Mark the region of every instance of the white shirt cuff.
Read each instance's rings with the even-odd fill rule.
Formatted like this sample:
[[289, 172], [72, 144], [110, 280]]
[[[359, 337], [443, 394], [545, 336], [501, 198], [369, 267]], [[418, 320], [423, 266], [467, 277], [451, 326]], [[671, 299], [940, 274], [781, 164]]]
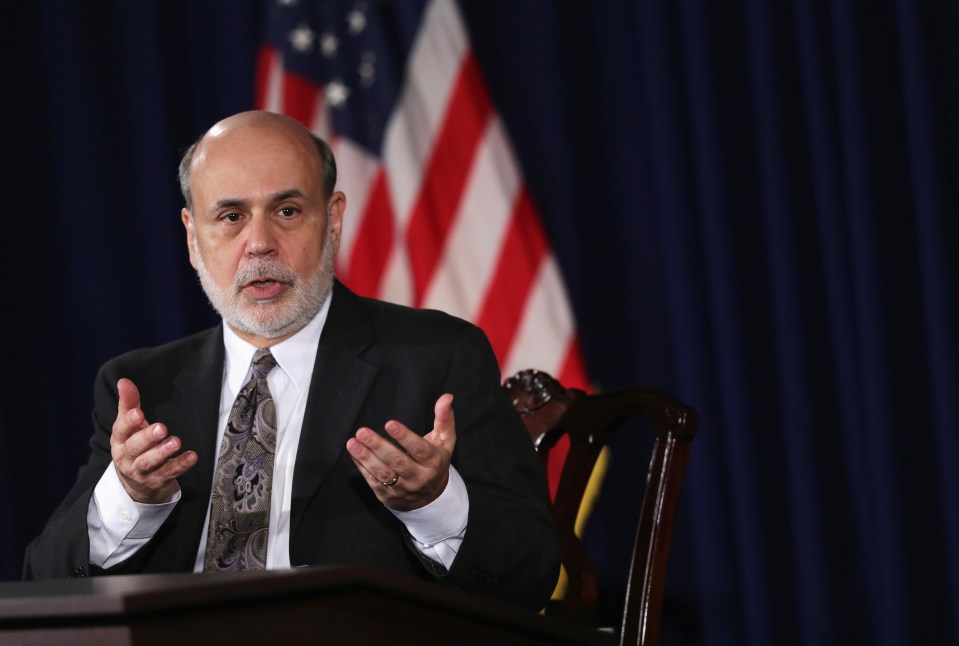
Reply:
[[104, 472], [95, 488], [89, 504], [87, 517], [90, 548], [90, 562], [100, 567], [110, 567], [127, 559], [154, 536], [165, 521], [181, 497], [179, 488], [169, 503], [157, 504], [139, 503], [130, 498], [119, 479], [115, 466], [111, 464]]
[[465, 482], [451, 464], [449, 471], [449, 478], [446, 488], [438, 498], [422, 508], [410, 511], [390, 510], [405, 526], [420, 552], [425, 556], [449, 569], [464, 538], [468, 522], [469, 500]]

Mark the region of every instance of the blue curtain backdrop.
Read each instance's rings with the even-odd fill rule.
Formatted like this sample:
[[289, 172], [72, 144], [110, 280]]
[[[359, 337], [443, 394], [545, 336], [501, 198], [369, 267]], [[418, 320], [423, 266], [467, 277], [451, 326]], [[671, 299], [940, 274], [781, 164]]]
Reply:
[[[569, 287], [591, 378], [603, 389], [643, 383], [669, 390], [699, 409], [703, 423], [690, 460], [671, 564], [665, 641], [680, 644], [946, 644], [959, 639], [959, 353], [955, 344], [959, 306], [959, 6], [903, 0], [792, 2], [466, 1], [460, 3], [482, 68], [507, 125]], [[99, 364], [124, 350], [171, 340], [215, 322], [187, 262], [175, 174], [179, 152], [213, 121], [250, 106], [262, 2], [43, 0], [0, 8], [3, 55], [2, 162], [6, 288], [2, 300], [4, 348], [0, 459], [0, 574], [17, 579], [24, 547], [65, 493], [86, 454], [93, 377]], [[617, 445], [606, 496], [589, 530], [607, 588], [619, 586], [629, 538], [618, 538], [641, 473], [627, 458], [629, 440]]]

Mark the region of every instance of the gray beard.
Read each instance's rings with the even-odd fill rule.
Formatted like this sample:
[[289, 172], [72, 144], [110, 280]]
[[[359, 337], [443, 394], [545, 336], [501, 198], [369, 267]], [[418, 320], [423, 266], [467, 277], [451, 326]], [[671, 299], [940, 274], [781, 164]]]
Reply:
[[[228, 325], [238, 332], [271, 339], [287, 336], [300, 330], [318, 313], [333, 286], [335, 253], [332, 246], [331, 230], [328, 224], [321, 263], [312, 277], [305, 280], [287, 266], [267, 257], [253, 259], [235, 274], [229, 293], [216, 285], [206, 268], [195, 237], [193, 245], [197, 265], [196, 270], [203, 290], [212, 306]], [[276, 279], [289, 284], [283, 303], [249, 301], [242, 293], [243, 287], [253, 281], [267, 278]]]

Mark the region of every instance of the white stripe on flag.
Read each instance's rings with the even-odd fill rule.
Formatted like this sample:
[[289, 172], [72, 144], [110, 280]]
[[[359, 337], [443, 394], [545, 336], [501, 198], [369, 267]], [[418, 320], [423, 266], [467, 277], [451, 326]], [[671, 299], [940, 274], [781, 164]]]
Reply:
[[503, 365], [503, 375], [508, 376], [527, 368], [536, 368], [556, 376], [562, 368], [562, 362], [574, 337], [574, 326], [561, 275], [554, 258], [550, 253], [543, 263], [509, 354]]
[[262, 109], [273, 112], [282, 113], [282, 79], [283, 75], [282, 54], [277, 50], [270, 58], [270, 62], [263, 100], [264, 104]]
[[447, 108], [453, 87], [468, 49], [468, 43], [455, 6], [448, 0], [438, 0], [430, 4], [425, 12], [419, 33], [408, 60], [405, 85], [387, 128], [384, 145], [384, 156], [395, 213], [398, 221], [398, 231], [405, 231], [406, 222], [421, 187], [424, 168], [434, 147], [437, 130], [447, 115]]
[[500, 120], [495, 117], [490, 120], [476, 156], [472, 173], [465, 188], [465, 192], [441, 258], [440, 264], [423, 302], [424, 307], [442, 309], [456, 316], [475, 321], [496, 268], [504, 237], [508, 229], [520, 184], [520, 174]]
[[325, 99], [325, 93], [317, 88], [313, 112], [310, 122], [308, 126], [315, 134], [332, 144], [329, 140], [331, 135], [330, 126], [330, 119], [327, 101]]
[[439, 127], [445, 117], [452, 90], [468, 48], [468, 42], [455, 5], [450, 0], [436, 0], [426, 8], [417, 39], [408, 60], [405, 85], [387, 128], [384, 144], [384, 161], [394, 216], [394, 247], [388, 260], [378, 297], [400, 304], [412, 304], [414, 300], [413, 283], [406, 240], [406, 229], [413, 205], [421, 189], [425, 164], [430, 159]]
[[378, 160], [348, 139], [338, 136], [331, 144], [337, 164], [337, 188], [346, 195], [347, 205], [337, 262], [340, 267], [348, 267], [352, 256], [360, 227], [360, 221], [365, 215], [372, 184], [380, 169]]

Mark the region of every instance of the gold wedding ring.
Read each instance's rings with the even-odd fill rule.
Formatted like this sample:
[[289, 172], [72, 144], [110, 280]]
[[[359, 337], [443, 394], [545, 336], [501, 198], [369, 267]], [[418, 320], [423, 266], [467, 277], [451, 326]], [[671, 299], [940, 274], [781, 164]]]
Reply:
[[387, 481], [381, 482], [382, 485], [388, 488], [392, 487], [397, 483], [398, 479], [398, 474], [394, 474], [393, 478], [391, 480]]

